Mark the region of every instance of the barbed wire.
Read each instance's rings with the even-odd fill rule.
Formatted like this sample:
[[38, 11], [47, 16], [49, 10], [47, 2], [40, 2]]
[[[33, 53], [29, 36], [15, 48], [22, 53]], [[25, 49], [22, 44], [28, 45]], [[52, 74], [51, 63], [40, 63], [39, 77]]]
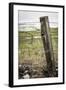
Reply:
[[[22, 23], [18, 23], [18, 25], [27, 25], [30, 24], [28, 25], [35, 24], [40, 24], [40, 22], [24, 22]], [[49, 24], [53, 23], [54, 24], [58, 24], [58, 22], [48, 22]]]

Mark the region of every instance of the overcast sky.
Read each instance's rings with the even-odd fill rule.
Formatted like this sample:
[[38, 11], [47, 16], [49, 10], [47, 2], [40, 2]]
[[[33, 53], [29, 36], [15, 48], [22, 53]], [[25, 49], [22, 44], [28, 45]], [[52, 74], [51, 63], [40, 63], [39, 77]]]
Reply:
[[[58, 27], [58, 13], [56, 12], [42, 12], [38, 11], [40, 12], [34, 11], [18, 11], [18, 16], [19, 14], [18, 19], [18, 23], [21, 24], [23, 25], [21, 26], [30, 26], [28, 25], [32, 26], [32, 25], [37, 27], [40, 28], [40, 17], [47, 16], [49, 17], [49, 23], [50, 27]], [[36, 22], [37, 22], [37, 23], [36, 24]]]

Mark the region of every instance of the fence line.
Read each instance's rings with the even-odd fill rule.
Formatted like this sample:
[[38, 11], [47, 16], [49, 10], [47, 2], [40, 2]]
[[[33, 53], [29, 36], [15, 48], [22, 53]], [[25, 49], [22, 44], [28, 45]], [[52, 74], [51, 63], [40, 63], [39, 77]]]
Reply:
[[[18, 25], [22, 25], [29, 24], [39, 23], [40, 25], [40, 22], [25, 22], [21, 23], [18, 23]], [[58, 22], [47, 22], [49, 23], [53, 23], [58, 24]]]

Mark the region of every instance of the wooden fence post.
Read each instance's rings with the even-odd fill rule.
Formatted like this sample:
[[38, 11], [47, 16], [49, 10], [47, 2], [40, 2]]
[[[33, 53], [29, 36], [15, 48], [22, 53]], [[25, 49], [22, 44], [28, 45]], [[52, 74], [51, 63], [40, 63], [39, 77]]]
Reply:
[[53, 50], [52, 46], [51, 39], [49, 31], [49, 23], [48, 16], [44, 16], [46, 17], [40, 17], [41, 27], [41, 34], [44, 47], [45, 53], [47, 64], [47, 66], [49, 77], [53, 77], [56, 76], [56, 72], [54, 59]]

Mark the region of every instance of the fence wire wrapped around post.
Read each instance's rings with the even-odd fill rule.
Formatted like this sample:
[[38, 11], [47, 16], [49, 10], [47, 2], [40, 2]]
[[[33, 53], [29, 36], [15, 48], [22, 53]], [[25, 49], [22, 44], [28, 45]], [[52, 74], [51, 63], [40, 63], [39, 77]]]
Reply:
[[48, 72], [49, 76], [49, 77], [53, 77], [57, 75], [56, 74], [55, 64], [53, 51], [51, 39], [49, 31], [50, 27], [49, 29], [49, 23], [48, 16], [44, 16], [46, 17], [40, 17], [41, 27], [41, 35], [42, 39], [45, 52], [46, 59]]

